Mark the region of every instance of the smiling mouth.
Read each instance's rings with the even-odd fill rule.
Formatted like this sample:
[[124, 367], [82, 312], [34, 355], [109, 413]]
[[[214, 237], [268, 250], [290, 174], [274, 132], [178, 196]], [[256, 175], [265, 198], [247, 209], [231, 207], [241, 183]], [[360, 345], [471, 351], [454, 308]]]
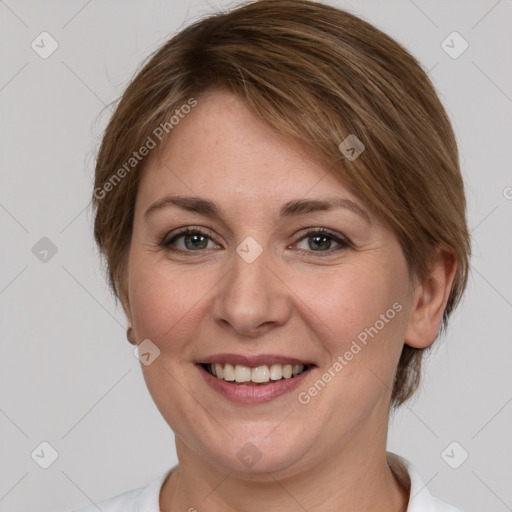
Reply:
[[201, 365], [206, 372], [220, 380], [235, 384], [257, 386], [266, 385], [270, 383], [294, 378], [316, 366], [312, 364], [281, 364], [263, 365], [252, 367], [241, 365], [234, 365], [227, 363], [215, 363], [211, 364], [203, 363]]

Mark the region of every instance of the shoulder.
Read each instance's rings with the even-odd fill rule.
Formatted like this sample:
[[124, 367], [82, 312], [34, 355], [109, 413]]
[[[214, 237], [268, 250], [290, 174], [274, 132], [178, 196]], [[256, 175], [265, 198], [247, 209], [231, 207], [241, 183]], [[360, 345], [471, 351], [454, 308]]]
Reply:
[[143, 487], [128, 491], [99, 503], [93, 503], [72, 512], [98, 512], [98, 509], [104, 512], [160, 512], [159, 503], [160, 490], [165, 480], [174, 468], [160, 475], [156, 480]]
[[388, 462], [393, 472], [398, 479], [405, 487], [409, 489], [409, 500], [407, 512], [462, 512], [461, 510], [453, 506], [430, 494], [430, 492], [415, 467], [405, 459], [392, 453], [388, 453]]

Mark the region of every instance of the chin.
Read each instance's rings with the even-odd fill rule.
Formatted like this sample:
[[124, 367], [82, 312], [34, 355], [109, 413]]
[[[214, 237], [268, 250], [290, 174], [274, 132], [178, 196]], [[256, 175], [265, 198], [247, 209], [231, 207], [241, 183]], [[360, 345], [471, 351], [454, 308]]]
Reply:
[[250, 426], [246, 423], [231, 431], [232, 437], [221, 435], [222, 440], [203, 439], [200, 451], [201, 457], [209, 461], [214, 465], [220, 465], [223, 469], [236, 474], [239, 478], [265, 482], [273, 479], [269, 474], [279, 474], [280, 478], [290, 476], [305, 469], [306, 463], [312, 459], [307, 455], [313, 448], [314, 442], [311, 430], [306, 433], [302, 430], [291, 432], [289, 427], [279, 432], [280, 425], [274, 422], [271, 427], [261, 428], [261, 424], [254, 423]]

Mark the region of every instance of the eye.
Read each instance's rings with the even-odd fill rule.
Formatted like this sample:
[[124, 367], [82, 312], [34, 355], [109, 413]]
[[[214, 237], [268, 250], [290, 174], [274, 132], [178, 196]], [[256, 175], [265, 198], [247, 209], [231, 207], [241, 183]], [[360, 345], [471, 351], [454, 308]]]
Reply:
[[[178, 253], [184, 253], [199, 252], [203, 250], [220, 248], [213, 240], [211, 234], [207, 231], [200, 228], [189, 226], [169, 235], [164, 236], [160, 242], [159, 245], [170, 251]], [[338, 251], [352, 247], [351, 243], [345, 238], [329, 231], [323, 228], [317, 228], [309, 231], [297, 242], [296, 246], [299, 252], [308, 254], [315, 253], [319, 256], [326, 256]], [[303, 243], [303, 247], [299, 246]]]
[[[337, 235], [323, 228], [310, 230], [300, 239], [297, 245], [299, 248], [299, 252], [304, 253], [309, 253], [313, 252], [322, 253], [318, 255], [329, 255], [336, 251], [338, 251], [352, 247], [349, 241], [343, 237]], [[300, 248], [299, 244], [305, 242], [306, 248]]]
[[190, 252], [215, 248], [219, 246], [214, 243], [214, 247], [208, 246], [208, 243], [213, 241], [208, 233], [200, 229], [193, 227], [187, 227], [170, 236], [166, 236], [161, 240], [160, 245], [165, 248], [174, 252]]

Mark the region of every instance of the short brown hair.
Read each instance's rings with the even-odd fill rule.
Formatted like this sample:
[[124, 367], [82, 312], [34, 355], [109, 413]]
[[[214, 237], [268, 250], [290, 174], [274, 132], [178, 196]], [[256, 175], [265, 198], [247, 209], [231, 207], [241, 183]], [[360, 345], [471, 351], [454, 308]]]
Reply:
[[[151, 56], [126, 89], [105, 131], [97, 160], [93, 198], [95, 239], [105, 260], [112, 292], [125, 303], [125, 274], [132, 229], [135, 200], [145, 158], [126, 166], [132, 155], [150, 139], [158, 126], [169, 126], [169, 120], [179, 107], [202, 93], [216, 88], [228, 90], [235, 94], [272, 129], [305, 147], [341, 176], [351, 189], [392, 228], [401, 245], [411, 274], [422, 280], [429, 274], [429, 261], [437, 247], [444, 246], [452, 252], [457, 264], [455, 279], [443, 317], [442, 330], [465, 289], [469, 269], [470, 242], [466, 219], [466, 204], [456, 141], [447, 115], [427, 75], [412, 55], [394, 40], [370, 24], [347, 12], [316, 2], [305, 0], [260, 0], [242, 5], [228, 12], [215, 13], [184, 28]], [[396, 375], [392, 398], [393, 405], [399, 405], [412, 395], [418, 385], [423, 351], [404, 345]], [[364, 142], [365, 150], [355, 161], [346, 158], [337, 147], [351, 133]], [[157, 140], [161, 147], [172, 133], [170, 128]]]

